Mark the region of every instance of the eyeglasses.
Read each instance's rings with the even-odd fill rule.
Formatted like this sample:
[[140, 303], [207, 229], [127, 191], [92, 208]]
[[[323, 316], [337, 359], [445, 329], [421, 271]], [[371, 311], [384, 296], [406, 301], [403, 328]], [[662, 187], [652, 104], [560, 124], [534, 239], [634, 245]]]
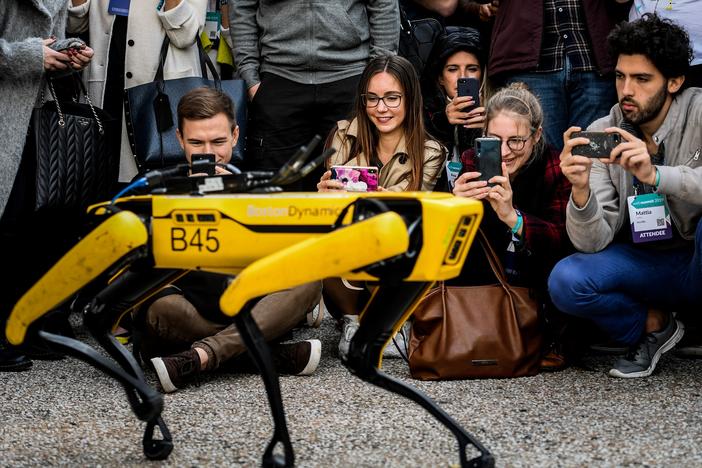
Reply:
[[[511, 137], [507, 139], [506, 143], [508, 147], [511, 151], [518, 152], [524, 149], [526, 142], [530, 139], [534, 132], [527, 137]], [[492, 135], [487, 135], [494, 138], [499, 138]], [[500, 138], [500, 142], [506, 142]]]
[[377, 107], [381, 101], [383, 102], [386, 107], [391, 108], [398, 108], [401, 103], [402, 94], [392, 94], [382, 97], [372, 94], [363, 94], [362, 97], [364, 105], [371, 108]]

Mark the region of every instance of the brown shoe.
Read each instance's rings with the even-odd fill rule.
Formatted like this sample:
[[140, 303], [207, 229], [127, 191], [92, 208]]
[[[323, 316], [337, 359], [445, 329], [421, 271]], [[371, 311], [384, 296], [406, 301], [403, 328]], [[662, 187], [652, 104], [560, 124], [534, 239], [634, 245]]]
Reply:
[[559, 371], [565, 369], [568, 365], [565, 355], [555, 350], [550, 350], [541, 358], [540, 369], [541, 371], [550, 372], [554, 372]]
[[310, 375], [315, 371], [319, 364], [321, 353], [321, 344], [320, 340], [314, 339], [299, 342], [280, 344], [275, 346], [271, 349], [275, 367], [279, 374], [296, 375]]
[[197, 377], [201, 371], [201, 363], [199, 355], [195, 349], [190, 349], [180, 353], [165, 357], [156, 357], [151, 359], [152, 366], [156, 372], [164, 392], [171, 393], [183, 387], [190, 381]]

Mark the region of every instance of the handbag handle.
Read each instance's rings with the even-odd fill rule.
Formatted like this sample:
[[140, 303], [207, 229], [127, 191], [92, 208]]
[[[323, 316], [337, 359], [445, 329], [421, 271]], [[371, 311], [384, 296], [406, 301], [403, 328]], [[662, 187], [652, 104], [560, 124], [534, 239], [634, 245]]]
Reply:
[[504, 289], [508, 289], [510, 288], [502, 265], [496, 253], [492, 247], [487, 237], [481, 228], [478, 232], [480, 242], [486, 254], [489, 263], [497, 279]]
[[[99, 135], [104, 135], [104, 129], [101, 121], [98, 116], [83, 82], [77, 72], [71, 71], [71, 75], [74, 85], [77, 85], [78, 89], [78, 99], [80, 99], [80, 93], [84, 96], [89, 107], [98, 126]], [[49, 90], [55, 104], [59, 118], [59, 126], [63, 128], [65, 125], [65, 119], [62, 111], [60, 107], [59, 101], [53, 85], [53, 79], [50, 75], [46, 75], [46, 78]], [[41, 100], [44, 105], [44, 96], [42, 90]]]
[[[197, 46], [202, 78], [208, 79], [207, 68], [211, 72], [216, 89], [221, 90], [221, 78], [210, 58], [205, 51], [199, 34], [196, 33], [195, 41]], [[164, 89], [164, 67], [170, 44], [170, 37], [166, 34], [163, 40], [159, 56], [159, 63], [154, 80], [157, 84], [159, 92], [163, 93]]]

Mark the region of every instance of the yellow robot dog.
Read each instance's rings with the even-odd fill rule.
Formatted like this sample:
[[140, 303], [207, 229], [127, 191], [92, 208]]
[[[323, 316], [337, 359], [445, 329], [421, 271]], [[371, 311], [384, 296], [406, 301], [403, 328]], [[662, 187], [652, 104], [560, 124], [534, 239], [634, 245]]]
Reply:
[[[220, 299], [221, 311], [234, 321], [251, 355], [261, 371], [274, 420], [274, 434], [263, 455], [263, 466], [293, 466], [294, 455], [286, 424], [279, 384], [267, 345], [249, 312], [265, 294], [332, 276], [377, 282], [377, 287], [360, 318], [360, 326], [351, 343], [345, 365], [358, 377], [417, 402], [456, 435], [461, 466], [493, 466], [492, 454], [425, 395], [410, 386], [379, 371], [383, 349], [434, 282], [458, 276], [482, 216], [481, 203], [437, 193], [345, 193], [341, 194], [241, 193], [254, 191], [275, 192], [275, 186], [293, 178], [259, 172], [200, 178], [168, 177], [168, 171], [154, 171], [136, 183], [157, 194], [122, 198], [91, 208], [98, 224], [21, 298], [11, 313], [6, 330], [8, 341], [20, 345], [30, 332], [56, 348], [88, 362], [122, 383], [136, 417], [148, 422], [142, 444], [147, 458], [164, 460], [172, 450], [172, 438], [161, 416], [163, 397], [147, 385], [136, 359], [109, 333], [116, 322], [165, 285], [193, 269], [237, 275]], [[103, 348], [114, 358], [118, 366], [82, 342], [41, 330], [40, 318], [78, 293], [91, 298], [84, 311], [84, 323]], [[481, 453], [470, 461], [465, 452], [469, 444]], [[347, 255], [349, 246], [356, 244], [364, 246], [353, 256]], [[303, 168], [292, 166], [293, 172], [309, 173], [310, 164]], [[163, 439], [153, 438], [156, 425]], [[284, 454], [273, 454], [279, 443]]]

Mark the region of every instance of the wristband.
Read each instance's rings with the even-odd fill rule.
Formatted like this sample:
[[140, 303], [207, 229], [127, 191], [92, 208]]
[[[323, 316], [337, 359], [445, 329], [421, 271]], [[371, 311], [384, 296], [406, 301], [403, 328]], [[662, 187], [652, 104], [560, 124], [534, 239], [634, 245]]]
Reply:
[[661, 175], [660, 177], [660, 172], [656, 167], [656, 173], [654, 185], [657, 190], [658, 188], [660, 183]]
[[517, 214], [517, 220], [515, 226], [511, 228], [511, 230], [512, 234], [517, 235], [519, 231], [523, 224], [523, 217], [519, 210], [514, 210]]

